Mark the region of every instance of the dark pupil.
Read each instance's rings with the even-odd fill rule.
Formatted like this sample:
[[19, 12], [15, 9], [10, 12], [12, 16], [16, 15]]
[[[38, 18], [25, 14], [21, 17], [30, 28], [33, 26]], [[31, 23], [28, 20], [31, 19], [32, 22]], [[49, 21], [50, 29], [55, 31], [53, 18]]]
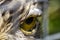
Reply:
[[28, 17], [30, 18], [26, 19], [25, 23], [28, 24], [32, 23], [33, 19], [33, 17]]

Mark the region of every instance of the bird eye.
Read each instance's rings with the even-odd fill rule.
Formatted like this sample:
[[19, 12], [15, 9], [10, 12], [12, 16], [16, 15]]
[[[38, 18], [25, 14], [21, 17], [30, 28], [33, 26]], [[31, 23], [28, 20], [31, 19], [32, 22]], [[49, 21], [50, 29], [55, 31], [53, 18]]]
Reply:
[[27, 24], [31, 24], [34, 19], [34, 17], [30, 17], [26, 19], [25, 22]]
[[21, 27], [23, 30], [28, 31], [32, 31], [32, 30], [35, 26], [36, 20], [35, 22], [35, 17], [28, 17], [23, 23]]

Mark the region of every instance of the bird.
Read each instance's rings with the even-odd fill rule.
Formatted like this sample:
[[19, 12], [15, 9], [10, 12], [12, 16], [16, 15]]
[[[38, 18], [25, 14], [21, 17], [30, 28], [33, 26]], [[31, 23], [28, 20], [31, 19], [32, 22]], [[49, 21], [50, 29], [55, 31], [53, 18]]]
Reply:
[[[0, 12], [0, 40], [34, 40], [34, 37], [33, 36], [36, 32], [37, 31], [37, 27], [36, 24], [37, 24], [37, 21], [36, 20], [38, 20], [36, 18], [42, 14], [42, 11], [40, 10], [35, 5], [33, 5], [33, 1], [29, 1], [30, 2], [24, 3], [24, 5], [23, 4], [19, 6], [20, 7], [15, 10], [14, 6], [16, 5], [12, 6], [12, 8], [11, 7], [9, 8], [9, 6], [7, 4], [3, 5], [7, 0], [0, 1], [0, 4], [2, 4], [0, 5], [0, 10], [1, 12]], [[5, 8], [5, 5], [7, 5], [7, 8]], [[15, 0], [17, 4], [18, 1]], [[9, 1], [9, 0], [8, 0]], [[2, 5], [2, 6], [1, 6]], [[4, 7], [3, 6], [4, 6]], [[17, 6], [16, 6], [17, 7]], [[1, 8], [2, 7], [2, 8]]]

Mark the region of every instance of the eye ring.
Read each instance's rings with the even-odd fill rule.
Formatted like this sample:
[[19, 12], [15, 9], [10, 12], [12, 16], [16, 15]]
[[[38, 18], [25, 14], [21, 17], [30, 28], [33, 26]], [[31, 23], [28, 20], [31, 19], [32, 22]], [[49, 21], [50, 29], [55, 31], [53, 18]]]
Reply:
[[26, 19], [25, 20], [22, 25], [21, 28], [25, 30], [25, 31], [29, 31], [33, 29], [36, 23], [36, 18], [34, 17], [29, 17]]

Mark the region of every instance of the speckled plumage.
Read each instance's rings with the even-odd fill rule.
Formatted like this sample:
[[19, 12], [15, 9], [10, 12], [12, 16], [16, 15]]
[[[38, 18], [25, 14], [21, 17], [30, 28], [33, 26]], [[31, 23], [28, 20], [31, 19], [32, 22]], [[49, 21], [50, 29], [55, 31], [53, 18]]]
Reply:
[[[25, 36], [25, 34], [19, 28], [20, 27], [20, 23], [23, 22], [26, 18], [28, 18], [29, 16], [31, 16], [31, 15], [35, 15], [35, 16], [41, 15], [41, 10], [37, 9], [35, 5], [33, 5], [33, 1], [28, 1], [28, 2], [26, 0], [22, 1], [22, 0], [11, 0], [11, 1], [10, 0], [2, 0], [2, 1], [0, 1], [0, 40], [34, 40], [34, 37], [33, 36]], [[35, 14], [33, 14], [35, 10]], [[31, 10], [33, 10], [31, 11]], [[39, 12], [40, 11], [40, 12]], [[31, 12], [31, 13], [30, 13]]]

